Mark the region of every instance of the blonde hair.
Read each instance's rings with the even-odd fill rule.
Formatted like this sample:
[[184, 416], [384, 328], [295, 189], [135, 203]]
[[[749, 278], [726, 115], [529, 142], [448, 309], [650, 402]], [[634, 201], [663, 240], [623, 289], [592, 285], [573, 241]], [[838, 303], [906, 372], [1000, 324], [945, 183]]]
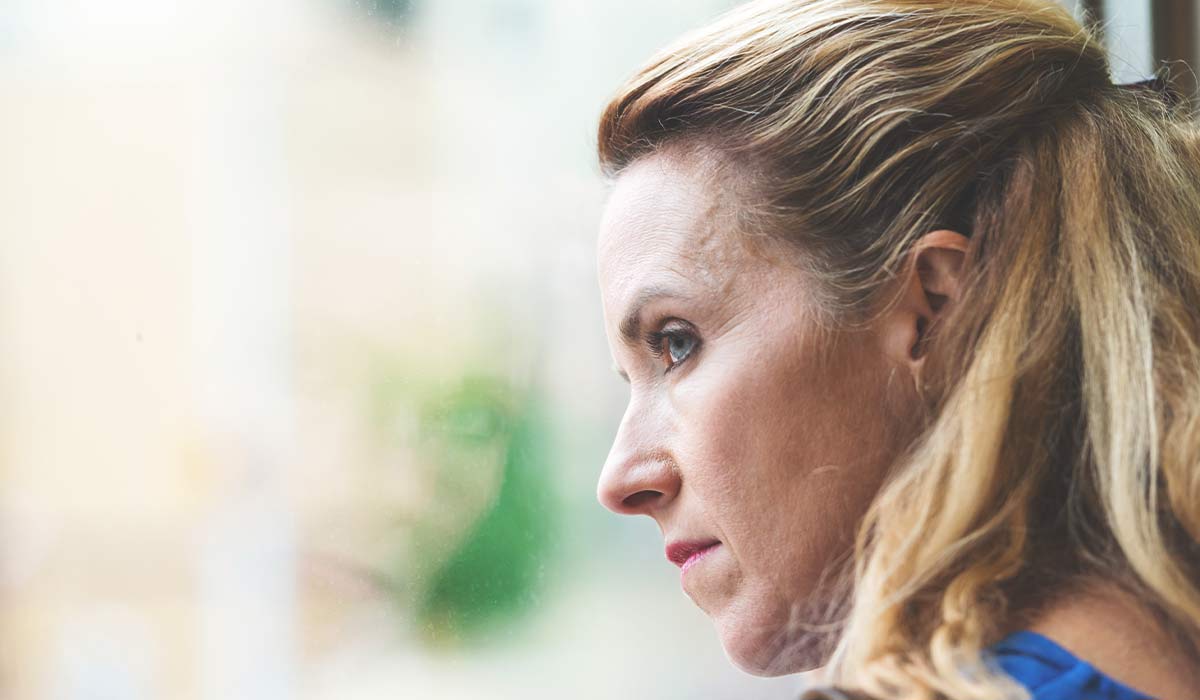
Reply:
[[624, 85], [602, 114], [599, 131], [599, 158], [609, 176], [670, 144], [703, 144], [725, 155], [744, 184], [738, 221], [742, 230], [788, 240], [800, 251], [827, 297], [828, 317], [847, 327], [886, 307], [882, 289], [903, 269], [912, 242], [934, 228], [951, 227], [970, 236], [961, 299], [930, 332], [922, 387], [928, 417], [872, 503], [859, 532], [847, 606], [830, 657], [834, 682], [878, 698], [1020, 698], [1027, 693], [983, 662], [982, 650], [1000, 635], [1007, 615], [1070, 583], [1100, 574], [1146, 601], [1191, 653], [1200, 638], [1200, 143], [1192, 116], [1154, 94], [1113, 84], [1106, 55], [1093, 33], [1056, 4], [1019, 0], [770, 0], [746, 4], [663, 50]]

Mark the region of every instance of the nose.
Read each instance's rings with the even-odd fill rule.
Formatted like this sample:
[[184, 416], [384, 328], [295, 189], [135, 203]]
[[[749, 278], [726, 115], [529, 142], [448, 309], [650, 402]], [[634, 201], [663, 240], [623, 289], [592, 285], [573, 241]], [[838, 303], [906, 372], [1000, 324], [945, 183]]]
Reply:
[[637, 413], [632, 402], [623, 419], [601, 473], [597, 487], [597, 497], [601, 504], [615, 513], [630, 515], [650, 515], [663, 508], [678, 495], [681, 481], [677, 464], [663, 444], [664, 431], [658, 428], [648, 415]]

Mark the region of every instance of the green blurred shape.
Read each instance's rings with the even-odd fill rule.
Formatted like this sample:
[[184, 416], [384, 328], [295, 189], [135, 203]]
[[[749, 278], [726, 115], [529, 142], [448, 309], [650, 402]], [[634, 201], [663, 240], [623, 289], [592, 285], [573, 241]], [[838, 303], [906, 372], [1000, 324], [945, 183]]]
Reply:
[[512, 429], [512, 423], [516, 409], [511, 388], [501, 380], [484, 375], [467, 375], [452, 389], [428, 399], [421, 416], [421, 430], [423, 435], [440, 437], [457, 447], [471, 449], [489, 444], [498, 439], [509, 440]]
[[507, 444], [499, 492], [493, 504], [478, 521], [464, 543], [431, 580], [415, 610], [420, 629], [431, 644], [442, 646], [471, 642], [514, 623], [536, 603], [543, 588], [546, 569], [554, 549], [559, 514], [550, 469], [549, 424], [540, 402], [531, 396], [521, 397], [505, 416], [503, 392], [485, 382], [468, 382], [443, 417], [464, 442], [495, 437], [495, 431], [507, 431]]

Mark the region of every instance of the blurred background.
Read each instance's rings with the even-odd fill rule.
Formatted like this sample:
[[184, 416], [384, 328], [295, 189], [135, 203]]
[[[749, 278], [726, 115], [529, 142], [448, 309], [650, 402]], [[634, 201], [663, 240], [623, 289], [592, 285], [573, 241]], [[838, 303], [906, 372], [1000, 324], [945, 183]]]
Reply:
[[[616, 517], [595, 502], [595, 481], [628, 394], [610, 367], [595, 283], [593, 242], [606, 191], [593, 156], [596, 118], [607, 97], [655, 48], [735, 4], [726, 0], [5, 0], [0, 6], [0, 697], [66, 700], [361, 698], [791, 698], [804, 678], [753, 679], [730, 665], [708, 620], [682, 593], [653, 521]], [[1104, 18], [1119, 80], [1142, 80], [1164, 60], [1194, 60], [1200, 21], [1192, 1], [1117, 0], [1072, 8]], [[1194, 76], [1179, 70], [1180, 89], [1195, 91]]]

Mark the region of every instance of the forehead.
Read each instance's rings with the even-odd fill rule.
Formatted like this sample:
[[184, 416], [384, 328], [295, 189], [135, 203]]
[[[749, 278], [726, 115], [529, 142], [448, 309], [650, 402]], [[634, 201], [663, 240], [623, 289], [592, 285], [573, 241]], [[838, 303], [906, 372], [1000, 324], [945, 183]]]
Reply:
[[646, 284], [684, 283], [719, 292], [729, 282], [745, 255], [739, 236], [725, 224], [729, 197], [722, 196], [705, 158], [657, 154], [638, 159], [618, 177], [610, 194], [601, 223], [597, 249], [600, 281], [606, 303], [616, 303]]

